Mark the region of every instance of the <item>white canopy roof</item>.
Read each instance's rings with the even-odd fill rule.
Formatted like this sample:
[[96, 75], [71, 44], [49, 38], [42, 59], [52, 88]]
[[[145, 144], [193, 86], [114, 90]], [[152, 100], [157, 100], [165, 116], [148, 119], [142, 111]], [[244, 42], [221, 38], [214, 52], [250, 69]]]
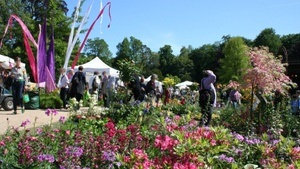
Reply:
[[181, 88], [186, 88], [194, 83], [190, 81], [185, 81], [183, 82], [182, 82], [178, 84], [174, 85], [177, 87], [183, 89]]
[[[84, 69], [83, 68], [83, 72], [92, 72], [99, 71], [101, 73], [104, 71], [106, 71], [108, 75], [110, 75], [114, 77], [119, 77], [119, 71], [113, 68], [112, 68], [103, 62], [99, 57], [96, 57], [90, 61], [86, 63], [81, 65]], [[78, 69], [79, 66], [76, 66], [74, 69], [76, 72]]]
[[[5, 56], [0, 54], [0, 65], [5, 69], [9, 69], [14, 66], [15, 66], [15, 62], [14, 59], [10, 58], [11, 57]], [[25, 64], [23, 63], [21, 63], [21, 67], [25, 67]]]

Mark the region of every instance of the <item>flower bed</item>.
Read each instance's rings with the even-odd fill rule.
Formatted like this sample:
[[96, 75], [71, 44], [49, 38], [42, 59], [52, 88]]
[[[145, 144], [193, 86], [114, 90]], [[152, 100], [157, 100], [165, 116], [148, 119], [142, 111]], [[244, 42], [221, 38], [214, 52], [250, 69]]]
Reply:
[[[71, 110], [71, 117], [67, 120], [62, 116], [59, 125], [51, 125], [40, 128], [26, 129], [28, 121], [24, 121], [20, 126], [26, 132], [20, 132], [17, 127], [0, 137], [0, 156], [1, 168], [144, 168], [172, 168], [176, 169], [215, 168], [300, 168], [300, 150], [299, 143], [288, 138], [270, 134], [265, 134], [258, 136], [254, 134], [242, 135], [221, 126], [211, 127], [199, 127], [197, 119], [199, 115], [190, 111], [179, 116], [169, 111], [176, 108], [149, 108], [137, 103], [131, 105], [117, 104], [108, 110], [100, 109], [93, 103], [87, 112]], [[58, 115], [56, 111], [48, 109], [45, 113], [50, 116]]]

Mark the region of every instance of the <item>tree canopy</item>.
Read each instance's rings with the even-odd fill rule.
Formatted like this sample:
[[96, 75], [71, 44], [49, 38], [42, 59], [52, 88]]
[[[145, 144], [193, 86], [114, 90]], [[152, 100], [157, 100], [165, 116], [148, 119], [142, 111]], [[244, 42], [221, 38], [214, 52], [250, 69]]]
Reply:
[[280, 39], [280, 35], [276, 34], [276, 31], [272, 28], [267, 28], [263, 30], [259, 34], [254, 41], [254, 45], [257, 47], [263, 46], [268, 47], [270, 52], [271, 52], [275, 55], [279, 54], [278, 53], [278, 51], [282, 44]]
[[231, 80], [238, 81], [242, 80], [242, 76], [246, 71], [249, 66], [249, 63], [250, 59], [247, 55], [247, 52], [248, 48], [245, 43], [243, 39], [240, 37], [233, 37], [227, 41], [223, 50], [225, 57], [220, 60], [221, 67], [219, 71], [220, 78], [221, 82], [226, 83], [227, 83]]

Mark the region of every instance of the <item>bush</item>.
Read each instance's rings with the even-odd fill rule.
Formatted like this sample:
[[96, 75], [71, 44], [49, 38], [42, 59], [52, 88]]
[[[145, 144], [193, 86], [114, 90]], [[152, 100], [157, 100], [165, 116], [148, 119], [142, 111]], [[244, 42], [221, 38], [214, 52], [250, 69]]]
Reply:
[[43, 109], [52, 108], [56, 109], [60, 109], [62, 107], [63, 103], [58, 94], [58, 91], [53, 91], [55, 92], [47, 93], [41, 93], [40, 96], [40, 108]]

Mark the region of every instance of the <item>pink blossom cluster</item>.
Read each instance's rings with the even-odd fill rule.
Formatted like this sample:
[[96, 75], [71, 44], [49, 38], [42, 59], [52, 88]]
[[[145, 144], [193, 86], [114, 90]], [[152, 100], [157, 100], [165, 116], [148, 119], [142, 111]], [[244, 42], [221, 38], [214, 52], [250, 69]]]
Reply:
[[252, 86], [256, 87], [266, 93], [270, 93], [274, 91], [278, 91], [282, 93], [286, 93], [286, 88], [291, 85], [295, 85], [294, 84], [289, 77], [285, 74], [286, 70], [285, 65], [281, 63], [281, 60], [277, 58], [271, 53], [269, 51], [267, 48], [253, 48], [249, 53], [250, 58], [253, 68], [249, 69], [245, 75], [244, 78], [245, 83], [246, 87], [252, 87]]
[[292, 148], [292, 149], [290, 153], [291, 156], [294, 161], [299, 160], [300, 160], [300, 147], [296, 147]]
[[172, 150], [174, 146], [175, 146], [179, 143], [178, 140], [173, 139], [167, 135], [166, 136], [158, 135], [158, 137], [157, 135], [154, 143], [154, 146], [160, 149], [161, 150]]

